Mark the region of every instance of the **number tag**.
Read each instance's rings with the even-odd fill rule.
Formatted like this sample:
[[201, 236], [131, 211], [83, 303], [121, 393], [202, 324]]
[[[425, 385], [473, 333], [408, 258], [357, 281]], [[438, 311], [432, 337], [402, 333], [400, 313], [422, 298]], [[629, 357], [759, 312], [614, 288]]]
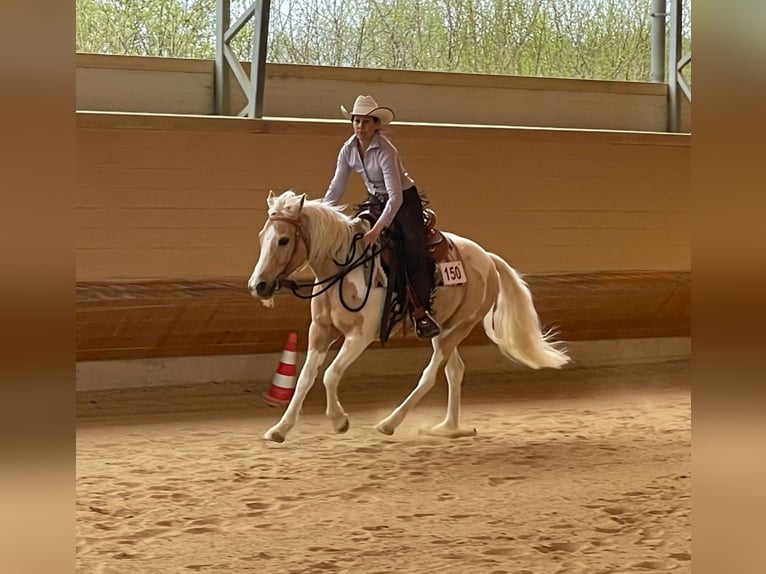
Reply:
[[458, 285], [466, 283], [465, 273], [461, 261], [455, 261], [451, 262], [447, 262], [439, 263], [439, 267], [442, 275], [444, 285]]

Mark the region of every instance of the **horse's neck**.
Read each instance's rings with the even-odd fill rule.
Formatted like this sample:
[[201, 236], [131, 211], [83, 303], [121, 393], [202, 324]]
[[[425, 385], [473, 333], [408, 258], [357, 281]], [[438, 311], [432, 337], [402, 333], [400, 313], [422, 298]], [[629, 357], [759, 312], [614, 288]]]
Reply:
[[[338, 221], [333, 233], [323, 233], [312, 225], [309, 241], [313, 245], [317, 241], [314, 252], [309, 260], [309, 265], [316, 277], [321, 278], [330, 276], [338, 272], [341, 266], [337, 265], [334, 261], [345, 262], [351, 248], [352, 239], [355, 233], [364, 232], [362, 221], [356, 220], [351, 227], [344, 221]], [[320, 243], [326, 238], [332, 239], [332, 243], [326, 244]]]

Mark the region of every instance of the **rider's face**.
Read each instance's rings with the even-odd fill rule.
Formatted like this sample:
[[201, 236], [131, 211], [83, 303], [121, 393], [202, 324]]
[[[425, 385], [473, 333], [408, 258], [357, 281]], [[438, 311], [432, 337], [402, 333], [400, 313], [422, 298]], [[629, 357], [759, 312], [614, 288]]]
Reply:
[[361, 116], [355, 115], [352, 119], [355, 134], [359, 139], [367, 140], [371, 138], [378, 126], [378, 120], [370, 116]]

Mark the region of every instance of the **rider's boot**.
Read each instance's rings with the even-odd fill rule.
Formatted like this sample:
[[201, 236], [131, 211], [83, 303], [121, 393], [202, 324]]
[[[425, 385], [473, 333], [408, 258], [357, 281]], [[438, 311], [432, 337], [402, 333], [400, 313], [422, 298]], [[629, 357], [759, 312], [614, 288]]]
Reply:
[[440, 334], [440, 327], [427, 310], [421, 308], [413, 311], [413, 315], [417, 337], [422, 340], [434, 337]]
[[440, 334], [441, 328], [431, 315], [430, 310], [425, 307], [421, 302], [413, 285], [411, 278], [408, 275], [406, 280], [408, 292], [409, 305], [414, 324], [417, 337], [422, 340], [432, 338]]

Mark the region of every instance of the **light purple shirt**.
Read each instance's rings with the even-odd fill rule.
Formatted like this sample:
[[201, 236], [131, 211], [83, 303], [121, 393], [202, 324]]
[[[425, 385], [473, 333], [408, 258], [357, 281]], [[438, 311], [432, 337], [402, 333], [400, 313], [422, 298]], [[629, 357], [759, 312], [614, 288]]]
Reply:
[[377, 131], [364, 155], [363, 163], [356, 143], [356, 136], [352, 136], [344, 143], [339, 152], [334, 176], [322, 201], [331, 205], [338, 204], [346, 189], [351, 170], [361, 174], [369, 193], [388, 194], [388, 200], [380, 219], [383, 225], [390, 226], [403, 201], [402, 191], [415, 185], [405, 170], [397, 150], [392, 143]]

